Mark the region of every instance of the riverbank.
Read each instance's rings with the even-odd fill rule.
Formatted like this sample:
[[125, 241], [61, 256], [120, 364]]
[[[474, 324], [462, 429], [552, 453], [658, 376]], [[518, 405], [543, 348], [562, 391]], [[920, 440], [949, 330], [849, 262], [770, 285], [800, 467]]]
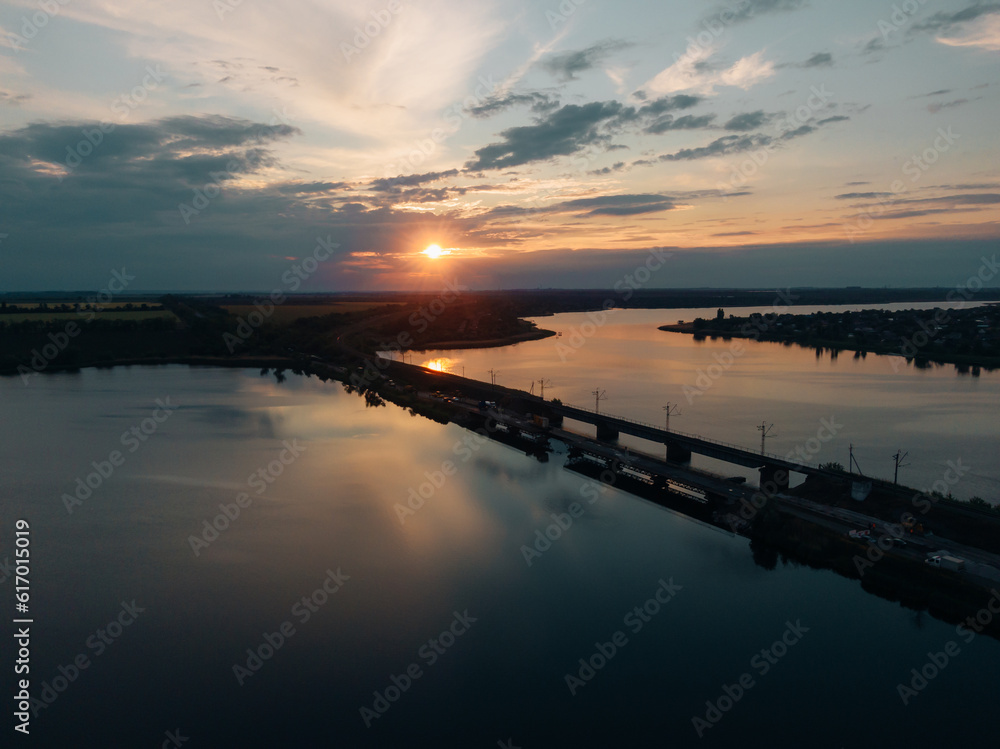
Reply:
[[[899, 357], [920, 366], [930, 363], [955, 365], [956, 367], [991, 370], [1000, 368], [1000, 347], [996, 324], [976, 322], [975, 316], [956, 332], [933, 323], [935, 310], [921, 311], [930, 322], [914, 317], [915, 322], [891, 330], [873, 325], [859, 326], [847, 333], [850, 328], [841, 324], [835, 326], [818, 322], [824, 315], [781, 315], [772, 319], [761, 316], [718, 318], [658, 326], [658, 330], [691, 335], [697, 340], [708, 338], [725, 340], [740, 339], [779, 343], [820, 351], [853, 351], [859, 356], [870, 354]], [[892, 313], [867, 310], [868, 314], [883, 313], [892, 321]], [[834, 327], [837, 335], [827, 335]], [[854, 313], [857, 318], [865, 313]]]
[[511, 335], [506, 337], [476, 341], [450, 341], [423, 343], [418, 346], [410, 346], [407, 350], [420, 352], [434, 350], [481, 349], [502, 347], [528, 341], [539, 340], [558, 335], [555, 331], [539, 329], [523, 333]]

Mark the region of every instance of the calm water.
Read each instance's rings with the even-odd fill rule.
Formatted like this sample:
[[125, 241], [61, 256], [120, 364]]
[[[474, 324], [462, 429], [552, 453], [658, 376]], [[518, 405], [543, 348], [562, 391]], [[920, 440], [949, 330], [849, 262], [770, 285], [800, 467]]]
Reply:
[[[546, 397], [590, 408], [595, 406], [594, 390], [607, 392], [599, 410], [657, 424], [664, 423], [664, 404], [679, 404], [680, 414], [671, 417], [671, 428], [753, 448], [760, 449], [759, 424], [775, 424], [767, 439], [766, 450], [783, 455], [815, 438], [824, 418], [839, 424], [835, 437], [809, 456], [814, 463], [835, 461], [848, 466], [850, 444], [864, 474], [892, 479], [895, 451], [910, 453], [900, 471], [900, 482], [924, 490], [942, 477], [952, 460], [972, 470], [949, 489], [960, 499], [976, 495], [995, 502], [1000, 496], [1000, 371], [961, 375], [953, 365], [936, 365], [920, 370], [899, 357], [871, 355], [860, 359], [848, 350], [836, 356], [793, 345], [750, 341], [696, 340], [690, 335], [656, 330], [659, 325], [715, 315], [714, 309], [614, 310], [601, 327], [583, 312], [535, 319], [539, 327], [562, 332], [562, 336], [499, 349], [424, 352], [412, 355], [414, 361], [490, 382], [489, 369], [499, 370], [498, 384], [526, 389], [546, 378]], [[732, 475], [756, 478], [755, 474], [695, 456], [695, 464]], [[622, 444], [659, 453], [660, 447], [623, 435]], [[790, 307], [793, 313], [858, 309], [862, 307]], [[739, 316], [770, 311], [770, 307], [732, 309]], [[881, 305], [885, 309], [934, 308], [930, 305]], [[593, 428], [576, 424], [572, 428], [593, 434]], [[734, 356], [733, 345], [744, 348], [742, 353]]]
[[[0, 379], [0, 559], [12, 557], [13, 519], [26, 517], [32, 525], [32, 688], [36, 695], [80, 655], [89, 663], [32, 722], [32, 746], [158, 747], [178, 728], [190, 747], [497, 746], [500, 740], [519, 747], [692, 746], [844, 747], [864, 744], [923, 747], [968, 745], [992, 735], [1000, 643], [980, 637], [967, 643], [948, 625], [863, 592], [859, 584], [824, 571], [782, 565], [770, 572], [754, 564], [747, 543], [611, 489], [588, 503], [582, 478], [561, 468], [563, 455], [543, 464], [496, 443], [462, 445], [469, 432], [427, 421], [392, 406], [374, 410], [334, 385], [295, 377], [280, 385], [247, 371], [165, 367], [120, 369], [36, 378], [27, 389], [15, 378]], [[906, 708], [895, 686], [953, 639], [962, 650]], [[967, 407], [996, 383], [941, 372], [898, 375], [960, 395]], [[520, 548], [577, 501], [583, 514], [529, 568]], [[745, 673], [754, 684], [700, 741], [691, 723]], [[70, 515], [60, 497], [117, 449], [125, 459]], [[653, 351], [635, 361], [636, 341], [622, 339], [620, 362], [628, 362], [638, 383], [654, 383], [659, 372], [686, 372]], [[628, 641], [572, 696], [564, 677], [620, 631]], [[197, 557], [188, 539], [243, 492], [253, 500]], [[361, 714], [413, 663], [421, 675], [367, 729]], [[241, 687], [233, 670], [285, 624], [295, 630]], [[178, 407], [131, 452], [121, 438], [167, 398]], [[401, 523], [395, 507], [430, 478], [441, 482], [421, 509]], [[681, 588], [657, 612], [625, 620], [661, 588], [661, 579]], [[787, 622], [805, 629], [789, 648], [769, 665], [759, 654], [786, 634]], [[340, 588], [308, 613], [299, 600], [321, 587], [331, 570]], [[765, 391], [766, 383], [735, 370], [716, 387]], [[5, 614], [0, 635], [10, 644], [12, 580], [0, 582]], [[10, 732], [11, 659], [5, 646], [2, 681]], [[132, 600], [141, 609], [126, 627], [108, 626]], [[501, 367], [528, 363], [527, 346], [510, 351]], [[830, 403], [802, 399], [801, 406], [824, 416]], [[820, 362], [816, 377], [836, 380], [836, 369]], [[833, 394], [848, 395], [857, 386], [828, 384]], [[876, 378], [850, 366], [851, 382]], [[565, 378], [556, 392], [568, 398], [573, 385]], [[711, 410], [705, 401], [682, 418]], [[455, 612], [477, 620], [456, 625]], [[776, 392], [762, 403], [782, 403]]]

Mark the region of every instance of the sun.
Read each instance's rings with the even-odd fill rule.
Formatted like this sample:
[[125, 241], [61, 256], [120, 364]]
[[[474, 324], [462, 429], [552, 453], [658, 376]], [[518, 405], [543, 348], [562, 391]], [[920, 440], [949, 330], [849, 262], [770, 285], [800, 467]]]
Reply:
[[445, 252], [439, 245], [435, 244], [430, 244], [427, 248], [423, 250], [423, 254], [432, 259], [436, 259], [442, 256]]

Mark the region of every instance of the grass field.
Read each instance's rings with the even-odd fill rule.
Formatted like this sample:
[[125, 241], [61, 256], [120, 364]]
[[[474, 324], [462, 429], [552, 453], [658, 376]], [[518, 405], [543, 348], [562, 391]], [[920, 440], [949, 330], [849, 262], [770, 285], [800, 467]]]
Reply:
[[[334, 313], [341, 313], [362, 312], [374, 308], [386, 306], [383, 302], [337, 302], [328, 304], [310, 305], [277, 305], [270, 319], [278, 323], [285, 324], [301, 318], [322, 316]], [[224, 309], [232, 314], [244, 317], [251, 312], [258, 310], [253, 305], [225, 305]]]

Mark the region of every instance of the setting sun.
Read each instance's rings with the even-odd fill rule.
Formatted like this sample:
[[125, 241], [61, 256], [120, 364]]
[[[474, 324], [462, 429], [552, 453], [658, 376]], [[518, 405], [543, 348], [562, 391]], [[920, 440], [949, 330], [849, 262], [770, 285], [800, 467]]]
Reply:
[[432, 259], [436, 259], [446, 254], [450, 254], [449, 250], [445, 250], [436, 244], [431, 244], [422, 252], [428, 257]]

